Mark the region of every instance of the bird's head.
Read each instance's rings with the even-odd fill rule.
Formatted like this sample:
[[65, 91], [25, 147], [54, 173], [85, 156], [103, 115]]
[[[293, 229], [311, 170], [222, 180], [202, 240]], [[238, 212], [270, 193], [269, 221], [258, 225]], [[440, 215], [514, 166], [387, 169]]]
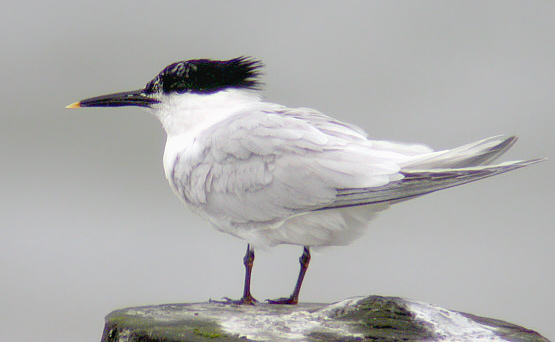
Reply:
[[208, 95], [232, 88], [243, 89], [258, 89], [260, 84], [257, 78], [260, 72], [262, 65], [260, 61], [247, 57], [240, 57], [224, 61], [205, 59], [200, 59], [176, 62], [166, 67], [142, 89], [124, 92], [115, 93], [89, 98], [70, 104], [65, 108], [136, 106], [150, 108], [154, 108], [173, 95], [182, 94], [193, 94]]

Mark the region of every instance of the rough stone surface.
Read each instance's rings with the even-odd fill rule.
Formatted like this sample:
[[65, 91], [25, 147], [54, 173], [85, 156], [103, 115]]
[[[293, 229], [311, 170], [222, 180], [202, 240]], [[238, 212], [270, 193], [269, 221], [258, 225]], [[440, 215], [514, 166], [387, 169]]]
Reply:
[[393, 297], [370, 296], [349, 299], [335, 304], [302, 304], [295, 306], [260, 304], [253, 306], [242, 306], [212, 303], [184, 304], [175, 304], [130, 308], [115, 311], [106, 316], [106, 323], [101, 342], [171, 342], [204, 341], [375, 341], [383, 342], [404, 341], [473, 341], [550, 342], [536, 332], [502, 321], [448, 310], [429, 304]]

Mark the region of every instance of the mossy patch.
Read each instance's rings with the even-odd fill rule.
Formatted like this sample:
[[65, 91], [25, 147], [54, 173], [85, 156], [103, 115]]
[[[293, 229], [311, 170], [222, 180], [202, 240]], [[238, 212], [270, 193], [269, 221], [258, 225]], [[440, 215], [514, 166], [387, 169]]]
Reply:
[[185, 319], [166, 321], [154, 319], [137, 315], [130, 315], [116, 311], [109, 315], [106, 319], [106, 324], [101, 342], [195, 342], [206, 341], [206, 339], [212, 339], [216, 341], [248, 341], [245, 339], [225, 333], [216, 322], [197, 318], [193, 319]]
[[261, 304], [254, 306], [234, 306], [209, 303], [179, 304], [171, 304], [131, 308], [115, 311], [107, 316], [102, 342], [184, 342], [217, 341], [249, 341], [253, 340], [276, 341], [298, 341], [347, 342], [366, 341], [383, 342], [412, 341], [416, 342], [453, 340], [478, 341], [490, 341], [496, 338], [506, 341], [517, 342], [548, 342], [542, 336], [530, 330], [503, 321], [466, 314], [440, 308], [433, 305], [394, 297], [369, 296], [365, 298], [354, 298], [329, 305], [325, 304], [304, 304], [292, 306]]
[[426, 328], [422, 323], [415, 320], [414, 316], [405, 306], [401, 304], [401, 299], [392, 297], [369, 296], [359, 301], [355, 306], [335, 311], [335, 315], [338, 320], [348, 321], [352, 322], [354, 330], [364, 335], [366, 339], [377, 341], [422, 341], [433, 340], [433, 333]]

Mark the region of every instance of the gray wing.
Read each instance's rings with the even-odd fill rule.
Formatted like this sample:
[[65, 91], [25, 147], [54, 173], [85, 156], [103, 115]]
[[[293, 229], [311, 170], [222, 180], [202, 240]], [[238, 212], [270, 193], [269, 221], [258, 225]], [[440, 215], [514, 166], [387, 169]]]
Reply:
[[494, 137], [451, 150], [435, 152], [421, 145], [410, 145], [379, 141], [369, 141], [362, 130], [308, 109], [292, 109], [270, 105], [239, 114], [209, 128], [196, 138], [191, 149], [197, 152], [178, 157], [171, 177], [176, 190], [185, 200], [216, 225], [228, 227], [277, 223], [294, 215], [311, 211], [389, 202], [395, 202], [488, 177], [531, 164], [538, 161], [513, 162], [490, 166], [473, 166], [480, 163], [488, 162], [502, 154], [514, 142], [515, 138]]
[[543, 161], [543, 159], [536, 159], [534, 160], [509, 162], [491, 166], [481, 166], [469, 168], [453, 169], [411, 170], [401, 170], [404, 178], [400, 180], [392, 182], [384, 186], [372, 188], [342, 189], [338, 189], [337, 195], [333, 204], [319, 208], [319, 210], [344, 207], [363, 205], [385, 202], [397, 202], [410, 199], [414, 197], [475, 181], [517, 169]]
[[172, 176], [175, 189], [188, 203], [197, 208], [215, 224], [228, 226], [262, 222], [266, 224], [279, 221], [296, 214], [331, 205], [336, 201], [339, 188], [369, 188], [382, 186], [402, 177], [399, 173], [399, 161], [408, 158], [401, 153], [374, 149], [361, 130], [319, 114], [315, 111], [286, 109], [279, 107], [266, 111], [262, 110], [240, 113], [208, 129], [196, 138], [194, 144], [198, 150], [197, 154], [180, 156], [176, 162]]

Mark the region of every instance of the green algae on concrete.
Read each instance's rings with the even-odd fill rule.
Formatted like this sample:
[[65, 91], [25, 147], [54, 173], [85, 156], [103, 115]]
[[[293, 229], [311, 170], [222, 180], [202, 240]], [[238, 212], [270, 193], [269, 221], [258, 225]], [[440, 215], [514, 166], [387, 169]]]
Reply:
[[198, 342], [210, 340], [226, 342], [239, 341], [243, 342], [247, 340], [225, 333], [216, 322], [200, 318], [190, 319], [158, 320], [151, 317], [134, 314], [130, 314], [128, 310], [124, 310], [114, 311], [106, 317], [106, 323], [101, 341], [104, 342]]
[[334, 304], [314, 304], [304, 303], [294, 306], [259, 303], [253, 306], [247, 305], [242, 306], [217, 303], [173, 304], [129, 308], [115, 311], [106, 317], [106, 323], [101, 342], [174, 342], [205, 341], [272, 341], [343, 342], [366, 341], [383, 342], [410, 341], [462, 341], [485, 342], [496, 341], [519, 342], [550, 342], [536, 332], [519, 326], [498, 320], [471, 315], [441, 308], [431, 304], [395, 297], [368, 296], [348, 299]]
[[370, 296], [357, 302], [356, 305], [335, 311], [336, 319], [353, 322], [355, 330], [364, 335], [365, 338], [373, 341], [428, 341], [433, 340], [433, 333], [420, 322], [416, 320], [414, 316], [402, 302], [402, 298]]

